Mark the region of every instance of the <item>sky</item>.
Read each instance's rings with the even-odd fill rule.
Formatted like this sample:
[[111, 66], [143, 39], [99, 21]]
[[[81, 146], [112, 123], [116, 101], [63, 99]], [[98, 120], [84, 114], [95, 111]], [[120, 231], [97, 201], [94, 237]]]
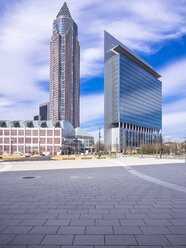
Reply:
[[[80, 83], [81, 127], [92, 134], [97, 138], [99, 126], [101, 129], [103, 138], [104, 114], [104, 30], [106, 30], [150, 64], [162, 76], [163, 102], [163, 139], [179, 140], [179, 138], [186, 137], [186, 0], [98, 0], [66, 0], [72, 16], [78, 26], [81, 51], [81, 76]], [[0, 21], [1, 25], [0, 32], [0, 120], [31, 120], [38, 112], [38, 105], [49, 100], [49, 89], [50, 43], [53, 21], [63, 4], [63, 0], [0, 0]]]

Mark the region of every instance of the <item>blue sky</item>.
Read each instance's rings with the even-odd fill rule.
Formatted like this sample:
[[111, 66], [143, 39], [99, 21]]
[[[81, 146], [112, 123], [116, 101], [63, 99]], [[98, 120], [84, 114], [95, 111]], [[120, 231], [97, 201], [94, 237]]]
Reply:
[[[162, 75], [163, 91], [163, 134], [165, 138], [170, 138], [176, 140], [181, 137], [186, 137], [186, 0], [102, 0], [97, 1], [93, 0], [68, 0], [67, 2], [73, 18], [79, 26], [79, 37], [81, 49], [81, 127], [92, 133], [97, 137], [99, 126], [103, 129], [104, 99], [104, 84], [103, 41], [104, 29], [109, 32], [136, 53], [149, 63]], [[0, 0], [0, 21], [1, 25], [0, 34], [0, 119], [32, 119], [34, 115], [38, 113], [38, 104], [49, 100], [49, 47], [52, 30], [52, 23], [58, 12], [63, 4], [63, 0]]]

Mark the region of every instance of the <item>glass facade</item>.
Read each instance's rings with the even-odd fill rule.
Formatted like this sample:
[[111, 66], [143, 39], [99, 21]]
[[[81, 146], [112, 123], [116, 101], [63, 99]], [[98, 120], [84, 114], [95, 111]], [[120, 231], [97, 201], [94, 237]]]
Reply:
[[162, 82], [158, 79], [160, 75], [154, 71], [152, 67], [146, 63], [143, 59], [136, 55], [120, 42], [113, 37], [109, 33], [105, 32], [105, 72], [104, 93], [105, 97], [104, 110], [104, 128], [105, 132], [104, 136], [105, 140], [106, 149], [122, 150], [128, 147], [138, 148], [142, 144], [152, 144], [155, 140], [159, 139], [159, 133], [162, 127]]
[[83, 153], [86, 149], [87, 150], [91, 152], [93, 151], [95, 143], [94, 141], [94, 137], [82, 129], [80, 129], [79, 127], [75, 129], [75, 133], [76, 139], [80, 142], [79, 145], [79, 151], [81, 150]]
[[51, 39], [50, 54], [50, 120], [67, 120], [71, 122], [75, 128], [79, 126], [80, 113], [79, 106], [80, 99], [79, 94], [80, 72], [80, 48], [78, 38], [78, 29], [76, 24], [73, 20], [69, 11], [68, 7], [65, 2], [53, 24], [53, 35]]
[[121, 54], [118, 55], [120, 70], [120, 74], [119, 72], [120, 80], [119, 85], [120, 109], [119, 122], [123, 122], [145, 127], [158, 130], [161, 129], [162, 117], [161, 94], [161, 82], [156, 78], [137, 65]]

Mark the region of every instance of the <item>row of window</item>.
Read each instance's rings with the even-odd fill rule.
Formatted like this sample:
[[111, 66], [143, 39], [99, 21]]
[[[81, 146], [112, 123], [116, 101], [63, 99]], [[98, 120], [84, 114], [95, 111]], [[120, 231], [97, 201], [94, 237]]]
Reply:
[[[24, 136], [24, 132], [25, 134], [25, 136], [38, 136], [39, 134], [39, 130], [25, 130], [27, 131], [21, 130], [11, 130], [10, 132], [10, 129], [3, 129], [1, 130], [0, 128], [0, 136], [9, 136], [11, 133], [11, 136]], [[59, 130], [54, 130], [54, 133], [53, 130], [40, 130], [40, 136], [59, 136], [61, 135], [61, 131]]]
[[[39, 138], [41, 139], [35, 138], [25, 138], [25, 143], [28, 144], [32, 144], [30, 143], [37, 144], [37, 143], [44, 144], [53, 144], [54, 141], [54, 144], [60, 144], [61, 140], [60, 138]], [[24, 138], [4, 138], [4, 139], [0, 137], [0, 144], [24, 144]]]
[[9, 152], [13, 153], [17, 152], [38, 154], [40, 151], [40, 153], [49, 152], [51, 154], [58, 154], [56, 153], [60, 152], [60, 146], [42, 146], [42, 145], [38, 147], [39, 146], [25, 146], [25, 147], [22, 145], [14, 145], [10, 147], [11, 146], [6, 145], [4, 146], [0, 145], [0, 153], [11, 153]]

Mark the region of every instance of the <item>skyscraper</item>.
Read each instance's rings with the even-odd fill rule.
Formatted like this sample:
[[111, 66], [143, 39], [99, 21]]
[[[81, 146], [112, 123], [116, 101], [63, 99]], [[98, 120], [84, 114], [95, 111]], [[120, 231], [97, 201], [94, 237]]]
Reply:
[[80, 113], [80, 98], [79, 94], [80, 88], [80, 48], [78, 38], [78, 28], [76, 24], [72, 18], [66, 2], [65, 2], [53, 23], [53, 34], [51, 39], [50, 52], [50, 120], [66, 120], [70, 121], [75, 128], [79, 127]]
[[44, 121], [45, 120], [49, 120], [49, 102], [46, 102], [39, 105], [39, 120]]
[[159, 140], [162, 126], [162, 84], [159, 79], [161, 76], [147, 63], [107, 32], [105, 30], [105, 63], [104, 90], [105, 101], [104, 106], [104, 133], [105, 145], [107, 150], [113, 149], [114, 150], [124, 150], [129, 148], [134, 149], [139, 148], [141, 144], [153, 144]]

